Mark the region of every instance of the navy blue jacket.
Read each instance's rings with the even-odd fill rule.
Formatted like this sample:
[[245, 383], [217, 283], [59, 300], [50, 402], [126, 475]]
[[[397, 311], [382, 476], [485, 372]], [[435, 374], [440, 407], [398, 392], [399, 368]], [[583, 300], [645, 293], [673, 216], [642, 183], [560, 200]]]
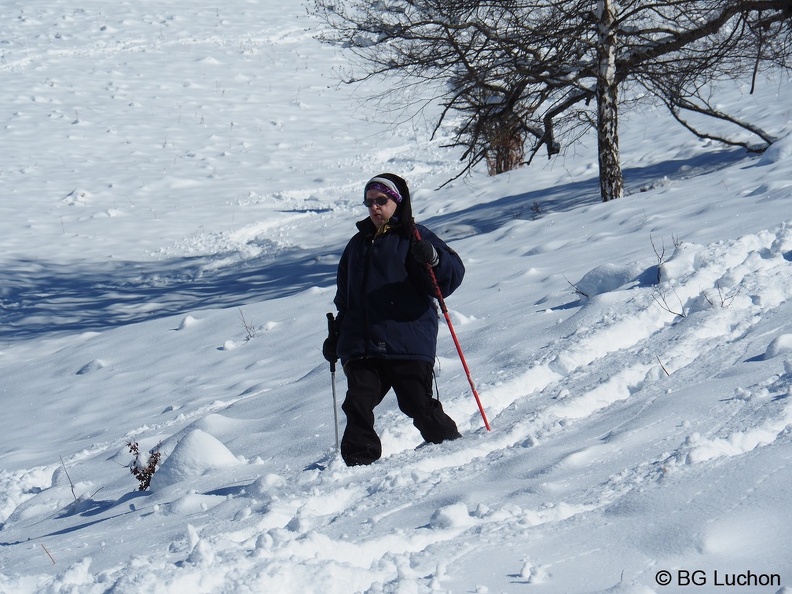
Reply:
[[[434, 298], [435, 293], [425, 265], [417, 263], [409, 252], [413, 241], [397, 228], [387, 226], [379, 234], [372, 220], [367, 218], [357, 223], [358, 232], [348, 243], [339, 262], [335, 303], [338, 310], [337, 327], [339, 331], [337, 353], [343, 365], [352, 360], [369, 357], [418, 360], [435, 363], [438, 326], [438, 313]], [[433, 233], [423, 226], [417, 225], [421, 238], [431, 241], [439, 256], [439, 264], [433, 269], [444, 299], [462, 283], [465, 271], [461, 258]]]

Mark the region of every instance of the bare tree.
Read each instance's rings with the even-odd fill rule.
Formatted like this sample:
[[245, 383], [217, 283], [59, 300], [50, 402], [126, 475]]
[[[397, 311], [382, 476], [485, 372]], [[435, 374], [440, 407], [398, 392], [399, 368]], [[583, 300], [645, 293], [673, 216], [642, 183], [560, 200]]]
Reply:
[[[436, 100], [442, 107], [434, 132], [452, 118], [459, 122], [451, 145], [462, 147], [466, 171], [484, 160], [493, 175], [529, 163], [544, 146], [550, 158], [593, 127], [597, 130], [601, 197], [605, 201], [623, 196], [618, 136], [619, 110], [643, 100], [660, 100], [683, 125], [699, 135], [761, 151], [774, 141], [773, 136], [716, 108], [711, 99], [719, 82], [741, 78], [750, 79], [769, 66], [787, 68], [792, 44], [792, 0], [497, 0], [314, 0], [315, 10], [330, 26], [322, 39], [348, 47], [360, 58], [359, 69], [346, 78], [351, 83], [385, 76], [386, 83], [380, 97], [414, 115]], [[703, 132], [685, 118], [694, 113], [730, 123], [758, 137], [758, 144]]]

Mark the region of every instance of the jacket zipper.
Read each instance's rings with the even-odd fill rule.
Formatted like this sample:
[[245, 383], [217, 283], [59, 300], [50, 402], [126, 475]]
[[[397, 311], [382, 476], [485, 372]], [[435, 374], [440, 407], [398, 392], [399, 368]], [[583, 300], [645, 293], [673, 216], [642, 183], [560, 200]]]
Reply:
[[364, 340], [364, 357], [370, 357], [369, 345], [371, 341], [370, 331], [369, 314], [367, 299], [367, 286], [373, 251], [375, 241], [389, 231], [392, 228], [386, 223], [375, 232], [373, 236], [366, 237], [366, 248], [364, 260], [364, 267], [361, 290], [361, 302], [363, 306]]

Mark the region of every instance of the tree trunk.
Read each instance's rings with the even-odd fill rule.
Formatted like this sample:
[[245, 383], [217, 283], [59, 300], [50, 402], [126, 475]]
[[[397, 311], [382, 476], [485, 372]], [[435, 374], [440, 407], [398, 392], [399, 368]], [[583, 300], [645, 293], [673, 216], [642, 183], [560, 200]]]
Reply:
[[598, 154], [601, 197], [603, 202], [622, 197], [623, 193], [623, 183], [618, 138], [618, 86], [616, 82], [616, 35], [612, 0], [598, 0], [597, 7], [598, 42], [597, 46], [598, 60], [598, 69], [596, 89], [597, 115]]
[[485, 154], [489, 175], [493, 176], [516, 169], [522, 166], [525, 155], [525, 140], [519, 129], [519, 119], [507, 111], [493, 118], [485, 127], [484, 138], [487, 145]]

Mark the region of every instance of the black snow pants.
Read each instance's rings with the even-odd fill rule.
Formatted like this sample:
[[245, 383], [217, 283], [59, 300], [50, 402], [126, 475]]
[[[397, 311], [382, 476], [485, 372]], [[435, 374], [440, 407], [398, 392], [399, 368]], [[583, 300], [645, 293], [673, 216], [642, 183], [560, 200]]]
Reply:
[[374, 408], [381, 403], [391, 387], [395, 393], [400, 410], [412, 419], [414, 424], [426, 442], [437, 443], [461, 437], [455, 422], [444, 412], [440, 401], [433, 398], [432, 385], [432, 365], [424, 361], [396, 360], [369, 358], [349, 362], [344, 367], [349, 389], [342, 407], [347, 421], [341, 444], [342, 457], [348, 466], [369, 464], [380, 458], [382, 453], [381, 442], [374, 428]]

